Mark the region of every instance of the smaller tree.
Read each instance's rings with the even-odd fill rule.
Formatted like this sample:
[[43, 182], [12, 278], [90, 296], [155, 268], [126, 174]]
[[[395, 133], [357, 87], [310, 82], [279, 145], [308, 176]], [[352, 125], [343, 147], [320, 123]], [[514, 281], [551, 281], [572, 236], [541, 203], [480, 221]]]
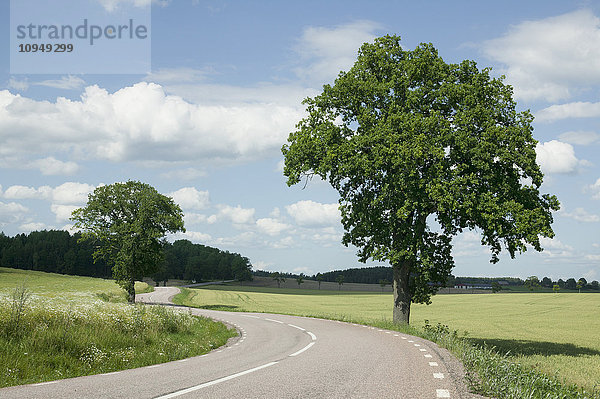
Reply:
[[389, 285], [391, 283], [386, 279], [383, 279], [379, 280], [379, 283], [381, 287], [382, 293], [384, 290], [385, 286]]
[[339, 286], [338, 290], [341, 290], [341, 287], [344, 283], [344, 275], [341, 274], [337, 276], [336, 281], [337, 282]]
[[491, 285], [492, 285], [492, 292], [495, 293], [496, 293], [502, 290], [502, 286], [496, 281], [493, 281]]
[[179, 231], [185, 231], [182, 210], [172, 199], [161, 194], [152, 186], [135, 180], [97, 187], [88, 197], [87, 206], [73, 211], [71, 219], [75, 222], [74, 227], [82, 231], [81, 241], [90, 240], [95, 244], [94, 261], [103, 259], [112, 266], [113, 279], [128, 293], [128, 302], [135, 302], [134, 281], [157, 272], [163, 261], [165, 240], [166, 233], [175, 233]]
[[577, 282], [576, 288], [578, 289], [579, 293], [581, 293], [581, 290], [582, 288], [585, 289], [587, 285], [587, 282], [585, 278], [580, 278]]
[[554, 293], [558, 293], [560, 290], [560, 286], [558, 284], [554, 284], [553, 287], [553, 291]]
[[592, 290], [600, 290], [600, 283], [596, 280], [594, 280], [590, 285], [590, 286]]
[[322, 280], [323, 282], [323, 277], [321, 273], [317, 273], [316, 278], [316, 279], [318, 283], [318, 288], [320, 291], [321, 285]]
[[529, 276], [525, 281], [524, 285], [531, 291], [540, 286], [539, 280], [537, 276]]
[[304, 275], [302, 273], [297, 277], [295, 278], [297, 279], [295, 279], [298, 285], [299, 288], [300, 286], [304, 281]]
[[281, 283], [285, 282], [285, 278], [278, 272], [275, 272], [272, 276], [273, 280], [275, 280], [278, 286], [279, 289], [281, 285]]
[[557, 281], [557, 285], [558, 284], [560, 288], [565, 288], [566, 286], [566, 282], [564, 280], [560, 279]]

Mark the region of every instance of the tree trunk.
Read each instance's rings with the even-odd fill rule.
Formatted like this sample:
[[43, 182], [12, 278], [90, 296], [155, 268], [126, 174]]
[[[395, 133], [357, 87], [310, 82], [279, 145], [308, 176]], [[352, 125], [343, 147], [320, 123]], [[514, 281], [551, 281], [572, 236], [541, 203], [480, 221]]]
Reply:
[[131, 279], [127, 282], [126, 291], [128, 295], [128, 302], [131, 303], [135, 303], [135, 290], [134, 285], [135, 283], [133, 279]]
[[409, 286], [410, 270], [410, 260], [405, 260], [400, 263], [393, 265], [393, 284], [394, 298], [393, 319], [394, 323], [403, 324], [409, 324], [410, 315], [411, 295]]

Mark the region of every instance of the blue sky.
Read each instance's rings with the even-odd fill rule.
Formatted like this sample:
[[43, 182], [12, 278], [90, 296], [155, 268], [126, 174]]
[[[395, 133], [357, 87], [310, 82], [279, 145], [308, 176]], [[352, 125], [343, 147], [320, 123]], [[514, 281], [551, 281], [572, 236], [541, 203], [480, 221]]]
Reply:
[[[306, 187], [287, 187], [283, 176], [280, 148], [304, 112], [301, 99], [318, 94], [321, 86], [352, 65], [361, 44], [384, 34], [399, 34], [405, 47], [411, 49], [421, 42], [432, 42], [447, 63], [473, 58], [481, 68], [492, 67], [495, 75], [505, 74], [514, 87], [519, 109], [530, 109], [537, 118], [534, 123], [538, 160], [546, 176], [542, 191], [558, 195], [563, 208], [555, 214], [555, 239], [543, 240], [544, 252], [529, 251], [512, 261], [505, 253], [497, 265], [489, 264], [490, 250], [480, 245], [478, 232], [466, 232], [454, 240], [455, 275], [540, 277], [600, 279], [600, 45], [600, 5], [590, 1], [423, 2], [343, 1], [227, 1], [173, 0], [152, 3], [152, 68], [146, 73], [122, 75], [108, 74], [10, 74], [9, 1], [0, 3], [0, 230], [10, 235], [42, 229], [70, 229], [69, 211], [85, 204], [87, 194], [97, 186], [130, 179], [142, 180], [174, 198], [185, 211], [187, 233], [174, 236], [240, 253], [250, 258], [255, 268], [311, 274], [335, 269], [364, 266], [356, 261], [355, 249], [342, 246], [336, 192], [323, 182], [313, 181]], [[149, 0], [88, 0], [91, 11], [114, 15], [147, 4]]]

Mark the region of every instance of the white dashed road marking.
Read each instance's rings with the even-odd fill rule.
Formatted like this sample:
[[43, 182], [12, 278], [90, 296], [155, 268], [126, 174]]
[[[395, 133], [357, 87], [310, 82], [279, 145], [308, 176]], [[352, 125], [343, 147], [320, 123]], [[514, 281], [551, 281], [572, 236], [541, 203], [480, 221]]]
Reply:
[[34, 386], [41, 386], [53, 384], [57, 383], [59, 381], [49, 381], [47, 382], [40, 383], [34, 384], [32, 385]]
[[298, 329], [302, 331], [307, 331], [303, 328], [292, 324], [288, 324], [288, 326]]
[[285, 324], [282, 322], [277, 320], [266, 318], [265, 319], [265, 320], [273, 322], [280, 324]]
[[429, 362], [429, 365], [433, 367], [437, 367], [438, 365], [438, 363], [436, 362]]
[[450, 394], [448, 390], [444, 389], [438, 389], [436, 390], [437, 398], [450, 398]]
[[279, 362], [272, 362], [261, 366], [238, 373], [228, 376], [209, 382], [195, 386], [169, 394], [156, 398], [157, 399], [167, 399], [176, 397], [208, 387], [214, 385], [248, 374], [269, 367], [278, 363]]
[[313, 342], [309, 343], [307, 346], [300, 350], [288, 356], [292, 357], [296, 356], [302, 353], [307, 350], [315, 344], [314, 340]]
[[444, 374], [442, 373], [433, 373], [433, 377], [437, 379], [442, 379], [444, 378]]

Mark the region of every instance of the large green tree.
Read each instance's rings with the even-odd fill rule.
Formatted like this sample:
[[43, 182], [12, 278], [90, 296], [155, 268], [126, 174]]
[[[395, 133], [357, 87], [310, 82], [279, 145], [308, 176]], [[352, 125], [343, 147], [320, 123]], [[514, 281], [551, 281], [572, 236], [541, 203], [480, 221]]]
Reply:
[[398, 36], [384, 36], [362, 46], [355, 64], [348, 72], [341, 72], [333, 85], [324, 85], [322, 94], [305, 100], [308, 115], [299, 122], [282, 149], [285, 159], [284, 173], [290, 186], [316, 175], [327, 181], [339, 192], [342, 223], [345, 229], [342, 243], [357, 245], [359, 260], [388, 261], [393, 266], [394, 321], [409, 323], [410, 302], [430, 303], [430, 297], [447, 279], [454, 264], [451, 254], [451, 239], [465, 229], [477, 229], [481, 234], [481, 243], [491, 247], [491, 262], [497, 262], [503, 246], [512, 257], [531, 246], [541, 252], [540, 236], [553, 237], [551, 212], [560, 208], [556, 197], [540, 193], [543, 176], [537, 163], [531, 123], [533, 118], [529, 111], [517, 112], [511, 87], [490, 76], [489, 69], [479, 70], [473, 60], [452, 64], [445, 63], [431, 44], [421, 44], [414, 50], [403, 50]]
[[87, 206], [74, 210], [71, 218], [75, 223], [74, 227], [82, 230], [81, 240], [90, 240], [95, 243], [94, 260], [103, 259], [112, 266], [113, 277], [119, 285], [127, 291], [129, 302], [135, 302], [134, 281], [158, 271], [163, 257], [163, 248], [166, 233], [184, 231], [183, 214], [179, 206], [170, 198], [161, 194], [150, 185], [135, 180], [97, 187], [88, 197]]

